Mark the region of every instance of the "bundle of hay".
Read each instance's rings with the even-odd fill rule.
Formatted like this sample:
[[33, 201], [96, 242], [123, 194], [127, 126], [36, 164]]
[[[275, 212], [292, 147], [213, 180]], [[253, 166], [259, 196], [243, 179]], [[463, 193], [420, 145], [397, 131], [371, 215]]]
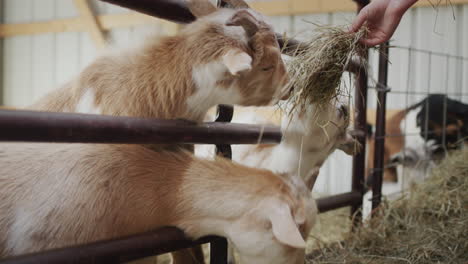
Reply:
[[342, 92], [340, 84], [342, 75], [348, 65], [353, 57], [364, 54], [365, 46], [359, 43], [359, 39], [363, 37], [368, 30], [364, 28], [356, 33], [349, 33], [343, 27], [317, 26], [314, 32], [314, 37], [308, 41], [301, 43], [300, 49], [288, 64], [291, 80], [288, 88], [293, 90], [292, 100], [293, 106], [291, 110], [295, 109], [302, 112], [305, 106], [311, 103], [318, 104], [325, 104], [329, 102]]
[[353, 233], [349, 233], [344, 243], [323, 246], [308, 257], [307, 263], [459, 263], [467, 263], [468, 259], [468, 150], [453, 153], [434, 170], [430, 178], [425, 182], [413, 189], [408, 196], [396, 201], [383, 204], [379, 209], [376, 216], [365, 226], [359, 228]]

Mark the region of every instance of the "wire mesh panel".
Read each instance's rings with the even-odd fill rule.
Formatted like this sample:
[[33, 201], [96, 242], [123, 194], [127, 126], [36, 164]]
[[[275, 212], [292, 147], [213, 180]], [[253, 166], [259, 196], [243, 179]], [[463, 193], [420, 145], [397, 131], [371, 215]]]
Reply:
[[[374, 142], [379, 140], [380, 136], [374, 134], [369, 140], [369, 155], [367, 161], [367, 182], [370, 186], [375, 179], [371, 176], [373, 171], [382, 170], [384, 182], [383, 193], [397, 198], [403, 191], [408, 190], [413, 184], [423, 181], [430, 176], [431, 171], [451, 150], [463, 147], [468, 135], [468, 91], [466, 86], [468, 73], [468, 58], [456, 55], [404, 46], [391, 46], [389, 59], [392, 66], [392, 52], [398, 55], [398, 61], [407, 64], [394, 65], [388, 70], [389, 81], [386, 87], [388, 91], [386, 101], [387, 112], [385, 126], [385, 143], [382, 167], [373, 168], [374, 160]], [[372, 79], [369, 89], [376, 91], [382, 88], [380, 83]], [[372, 107], [378, 107], [382, 102], [374, 99]]]

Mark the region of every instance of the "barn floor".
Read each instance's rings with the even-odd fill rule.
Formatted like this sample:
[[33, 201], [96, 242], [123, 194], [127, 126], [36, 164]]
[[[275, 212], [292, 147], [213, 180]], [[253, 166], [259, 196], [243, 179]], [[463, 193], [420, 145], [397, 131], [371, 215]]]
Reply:
[[340, 244], [329, 244], [308, 257], [308, 264], [341, 263], [380, 263], [384, 264], [397, 263], [468, 263], [468, 149], [453, 153], [432, 171], [432, 175], [425, 181], [412, 188], [410, 192], [399, 199], [383, 203], [375, 217], [355, 232], [344, 236], [346, 243]]

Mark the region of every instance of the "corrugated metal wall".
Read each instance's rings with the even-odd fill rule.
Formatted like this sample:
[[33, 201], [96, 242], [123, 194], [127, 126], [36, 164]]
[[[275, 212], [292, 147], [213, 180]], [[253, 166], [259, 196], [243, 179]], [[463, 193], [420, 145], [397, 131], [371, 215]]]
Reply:
[[[395, 91], [416, 91], [422, 94], [391, 93], [388, 99], [388, 107], [398, 109], [416, 102], [424, 97], [424, 92], [460, 92], [468, 88], [468, 61], [453, 57], [439, 56], [436, 52], [468, 57], [468, 4], [449, 7], [441, 7], [436, 10], [430, 7], [412, 9], [404, 16], [400, 26], [394, 37], [393, 45], [429, 50], [433, 53], [411, 51], [407, 49], [391, 49], [389, 85]], [[87, 32], [68, 32], [5, 38], [3, 48], [3, 101], [5, 105], [21, 107], [29, 104], [47, 92], [57, 87], [74, 76], [97, 55], [97, 51]], [[43, 21], [59, 18], [70, 18], [78, 15], [71, 0], [3, 0], [4, 23], [13, 23]], [[354, 16], [354, 12], [336, 13], [272, 17], [270, 22], [275, 26], [277, 31], [284, 31], [299, 38], [306, 38], [314, 26], [311, 22], [322, 24], [348, 24]], [[317, 185], [317, 191], [328, 193], [337, 193], [350, 190], [351, 182], [351, 159], [340, 152], [336, 152], [323, 167]], [[143, 41], [146, 34], [151, 33], [165, 34], [164, 28], [153, 25], [117, 29], [109, 32], [109, 41], [116, 46], [126, 46]], [[92, 6], [100, 14], [106, 14], [128, 12], [124, 9], [95, 1]], [[371, 66], [371, 77], [376, 80], [376, 52], [371, 52], [370, 58]], [[370, 90], [370, 107], [375, 107], [376, 102], [374, 90]], [[468, 103], [468, 96], [457, 97]]]

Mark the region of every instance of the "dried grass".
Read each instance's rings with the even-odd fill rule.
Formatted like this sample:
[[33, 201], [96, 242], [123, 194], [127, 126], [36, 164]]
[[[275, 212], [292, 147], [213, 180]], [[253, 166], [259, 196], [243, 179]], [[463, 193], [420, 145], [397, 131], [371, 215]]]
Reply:
[[349, 33], [343, 26], [326, 26], [316, 25], [313, 36], [310, 40], [303, 42], [297, 54], [288, 64], [291, 80], [288, 88], [293, 90], [291, 101], [292, 105], [291, 111], [296, 110], [303, 112], [305, 107], [313, 103], [317, 105], [327, 104], [338, 95], [343, 93], [342, 88], [340, 84], [343, 73], [353, 57], [360, 55], [365, 51], [366, 47], [359, 43], [359, 39], [367, 33], [367, 29], [364, 27], [359, 31], [355, 33]]
[[321, 249], [308, 256], [307, 263], [311, 264], [336, 263], [467, 263], [468, 259], [468, 150], [461, 150], [453, 153], [441, 163], [439, 167], [433, 170], [431, 177], [425, 182], [415, 187], [405, 198], [392, 202], [385, 202], [381, 207], [374, 218], [365, 225], [357, 229], [355, 233], [348, 233], [344, 243], [323, 245]]

